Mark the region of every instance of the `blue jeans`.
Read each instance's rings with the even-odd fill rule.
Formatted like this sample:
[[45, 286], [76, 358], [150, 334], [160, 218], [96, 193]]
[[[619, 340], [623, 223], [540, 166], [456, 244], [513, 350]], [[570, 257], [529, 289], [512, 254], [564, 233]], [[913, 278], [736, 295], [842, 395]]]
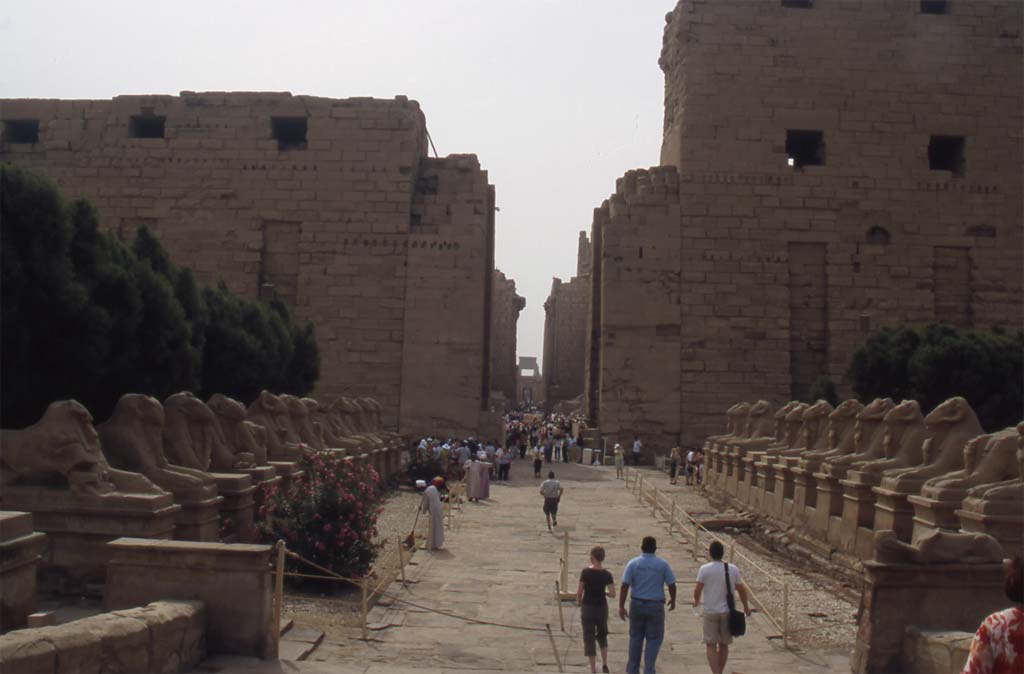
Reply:
[[[644, 674], [655, 674], [655, 663], [664, 637], [665, 605], [663, 601], [652, 601], [632, 598], [630, 603], [629, 616], [629, 646], [628, 661], [626, 669], [627, 674], [639, 674], [641, 652], [643, 650]], [[643, 645], [646, 638], [646, 646]]]

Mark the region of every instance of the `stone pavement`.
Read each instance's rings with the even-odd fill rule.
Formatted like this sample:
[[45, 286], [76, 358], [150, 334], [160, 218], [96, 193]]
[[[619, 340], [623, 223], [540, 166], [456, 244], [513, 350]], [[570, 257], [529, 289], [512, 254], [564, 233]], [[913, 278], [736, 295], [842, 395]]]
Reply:
[[[552, 466], [565, 489], [557, 531], [546, 531], [538, 485], [525, 461], [516, 463], [510, 484], [492, 484], [490, 501], [465, 505], [446, 541], [446, 549], [434, 552], [419, 551], [407, 569], [410, 585], [392, 584], [388, 592], [414, 603], [482, 621], [540, 629], [549, 623], [566, 672], [587, 672], [575, 602], [562, 602], [566, 633], [561, 632], [554, 594], [562, 548], [562, 531], [570, 532], [570, 590], [574, 592], [579, 570], [586, 565], [590, 547], [600, 543], [608, 551], [605, 564], [619, 581], [624, 564], [639, 552], [639, 542], [645, 534], [658, 537], [660, 554], [672, 564], [679, 581], [679, 608], [667, 614], [666, 638], [657, 663], [659, 673], [708, 672], [701, 636], [701, 620], [693, 614], [690, 605], [698, 561], [693, 559], [691, 547], [669, 537], [666, 524], [655, 520], [614, 476], [614, 468], [556, 464]], [[371, 613], [371, 626], [387, 627], [373, 631], [369, 644], [353, 639], [338, 643], [329, 636], [308, 661], [276, 664], [270, 669], [255, 668], [248, 671], [287, 671], [377, 674], [416, 671], [486, 672], [493, 671], [558, 672], [548, 634], [472, 623], [383, 599]], [[780, 640], [767, 638], [778, 633], [767, 619], [755, 613], [748, 623], [748, 635], [734, 642], [727, 672], [849, 672], [848, 653], [786, 652]], [[627, 624], [618, 619], [613, 608], [609, 626], [610, 670], [624, 672], [628, 639]], [[223, 661], [221, 666], [238, 672], [241, 667]], [[218, 669], [214, 660], [207, 671]]]

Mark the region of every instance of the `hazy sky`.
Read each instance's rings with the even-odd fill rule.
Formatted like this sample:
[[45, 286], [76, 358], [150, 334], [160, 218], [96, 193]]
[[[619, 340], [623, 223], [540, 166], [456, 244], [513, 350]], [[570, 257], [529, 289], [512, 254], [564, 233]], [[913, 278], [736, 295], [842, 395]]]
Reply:
[[657, 64], [665, 15], [675, 0], [378, 0], [147, 2], [48, 0], [0, 3], [0, 97], [105, 98], [128, 93], [175, 94], [183, 90], [267, 90], [332, 97], [405, 95], [420, 102], [438, 154], [476, 153], [497, 191], [496, 266], [514, 279], [527, 304], [519, 323], [519, 355], [541, 355], [545, 300], [554, 276], [567, 280], [575, 271], [578, 231], [589, 230], [593, 210], [614, 190], [614, 180], [629, 169], [657, 165], [661, 140], [663, 78]]

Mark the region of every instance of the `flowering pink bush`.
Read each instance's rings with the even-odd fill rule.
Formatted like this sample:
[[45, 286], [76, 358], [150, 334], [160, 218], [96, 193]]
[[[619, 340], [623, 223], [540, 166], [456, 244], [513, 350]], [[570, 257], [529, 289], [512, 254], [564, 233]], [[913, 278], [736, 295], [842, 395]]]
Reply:
[[[258, 515], [261, 540], [270, 543], [284, 539], [288, 549], [339, 574], [352, 577], [365, 575], [370, 569], [378, 548], [374, 541], [377, 533], [376, 522], [383, 500], [383, 493], [378, 473], [371, 467], [344, 460], [337, 452], [310, 450], [303, 451], [299, 466], [305, 473], [301, 479], [293, 481], [287, 491], [271, 487], [265, 494]], [[302, 573], [320, 574], [313, 568], [303, 565]]]

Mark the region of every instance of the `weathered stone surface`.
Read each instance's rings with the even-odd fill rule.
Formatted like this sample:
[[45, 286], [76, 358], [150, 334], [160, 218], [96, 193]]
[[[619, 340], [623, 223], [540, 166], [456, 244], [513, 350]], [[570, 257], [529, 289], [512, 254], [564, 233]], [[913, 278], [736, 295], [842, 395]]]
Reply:
[[272, 607], [271, 550], [270, 546], [172, 541], [154, 541], [124, 538], [109, 543], [111, 558], [108, 570], [104, 599], [107, 610], [117, 610], [141, 605], [158, 599], [199, 600], [204, 603], [207, 617], [206, 645], [211, 653], [230, 653], [269, 658], [276, 657], [276, 641]]
[[30, 513], [7, 511], [0, 511], [0, 629], [9, 630], [25, 626], [29, 616], [37, 607], [37, 594], [36, 589], [37, 569], [46, 545], [46, 534], [33, 531], [32, 517]]
[[962, 671], [968, 657], [973, 636], [971, 632], [945, 630], [925, 630], [912, 625], [907, 627], [901, 653], [902, 671], [924, 674], [954, 674]]

